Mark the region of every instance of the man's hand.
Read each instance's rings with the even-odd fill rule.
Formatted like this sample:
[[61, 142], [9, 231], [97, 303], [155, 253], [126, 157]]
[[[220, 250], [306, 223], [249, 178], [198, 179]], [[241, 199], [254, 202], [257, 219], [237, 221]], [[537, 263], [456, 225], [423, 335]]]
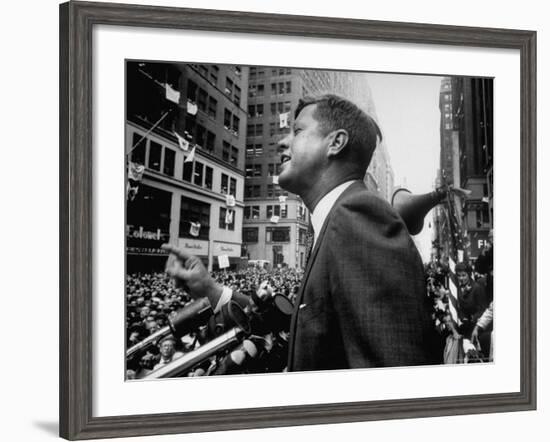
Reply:
[[479, 347], [479, 336], [480, 328], [476, 325], [473, 330], [471, 336], [471, 341], [473, 345], [477, 348]]
[[216, 283], [209, 273], [200, 259], [175, 246], [168, 244], [164, 244], [160, 247], [171, 254], [166, 265], [166, 272], [175, 280], [176, 284], [185, 288], [194, 299], [204, 297], [208, 298], [213, 308], [215, 308], [223, 290], [222, 285]]

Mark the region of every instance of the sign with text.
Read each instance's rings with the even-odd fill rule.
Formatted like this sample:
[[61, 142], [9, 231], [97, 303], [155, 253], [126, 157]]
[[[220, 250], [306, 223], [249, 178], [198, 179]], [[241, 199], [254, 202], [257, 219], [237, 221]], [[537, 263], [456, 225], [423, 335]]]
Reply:
[[213, 255], [217, 256], [226, 255], [230, 257], [241, 257], [241, 245], [237, 244], [218, 242], [214, 242], [213, 249]]
[[164, 255], [168, 254], [159, 247], [164, 243], [169, 242], [169, 233], [160, 229], [146, 228], [142, 226], [128, 225], [126, 227], [126, 251], [130, 254]]
[[487, 247], [489, 243], [488, 242], [488, 231], [476, 231], [474, 232], [469, 232], [470, 250], [470, 256], [473, 258], [477, 258], [483, 249]]
[[178, 246], [187, 252], [193, 254], [193, 255], [208, 256], [209, 245], [207, 240], [197, 240], [186, 238], [178, 238]]
[[219, 256], [218, 257], [218, 264], [220, 269], [227, 268], [230, 266], [229, 261], [229, 257], [226, 255], [221, 255]]

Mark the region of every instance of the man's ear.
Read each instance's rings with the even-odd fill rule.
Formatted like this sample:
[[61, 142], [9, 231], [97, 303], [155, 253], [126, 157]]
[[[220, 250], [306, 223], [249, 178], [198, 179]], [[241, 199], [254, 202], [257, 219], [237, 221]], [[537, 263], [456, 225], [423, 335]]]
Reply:
[[327, 154], [328, 157], [336, 156], [340, 154], [344, 150], [348, 144], [349, 136], [348, 132], [344, 129], [339, 129], [334, 131], [327, 135], [329, 139], [329, 144]]

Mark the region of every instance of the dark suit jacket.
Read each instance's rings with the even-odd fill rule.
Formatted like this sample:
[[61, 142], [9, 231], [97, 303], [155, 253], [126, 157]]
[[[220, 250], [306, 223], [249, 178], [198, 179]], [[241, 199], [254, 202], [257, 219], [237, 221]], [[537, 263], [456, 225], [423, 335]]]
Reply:
[[334, 204], [320, 232], [308, 263], [296, 302], [290, 333], [288, 370], [292, 371], [416, 365], [436, 362], [431, 355], [432, 326], [429, 316], [423, 266], [417, 250], [402, 220], [388, 203], [368, 191], [362, 181], [357, 181], [348, 187]]

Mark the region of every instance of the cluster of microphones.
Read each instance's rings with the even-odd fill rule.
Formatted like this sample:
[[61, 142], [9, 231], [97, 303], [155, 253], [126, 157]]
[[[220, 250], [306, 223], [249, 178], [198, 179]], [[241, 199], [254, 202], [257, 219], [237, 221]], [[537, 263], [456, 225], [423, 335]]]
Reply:
[[127, 361], [140, 357], [152, 346], [169, 336], [179, 340], [188, 336], [195, 336], [193, 348], [182, 356], [149, 373], [144, 379], [154, 379], [175, 377], [254, 373], [282, 372], [286, 364], [290, 320], [294, 306], [286, 296], [273, 292], [267, 282], [263, 282], [257, 291], [250, 293], [249, 302], [244, 306], [232, 300], [215, 313], [208, 298], [199, 298], [186, 305], [169, 318], [168, 325], [126, 350]]

